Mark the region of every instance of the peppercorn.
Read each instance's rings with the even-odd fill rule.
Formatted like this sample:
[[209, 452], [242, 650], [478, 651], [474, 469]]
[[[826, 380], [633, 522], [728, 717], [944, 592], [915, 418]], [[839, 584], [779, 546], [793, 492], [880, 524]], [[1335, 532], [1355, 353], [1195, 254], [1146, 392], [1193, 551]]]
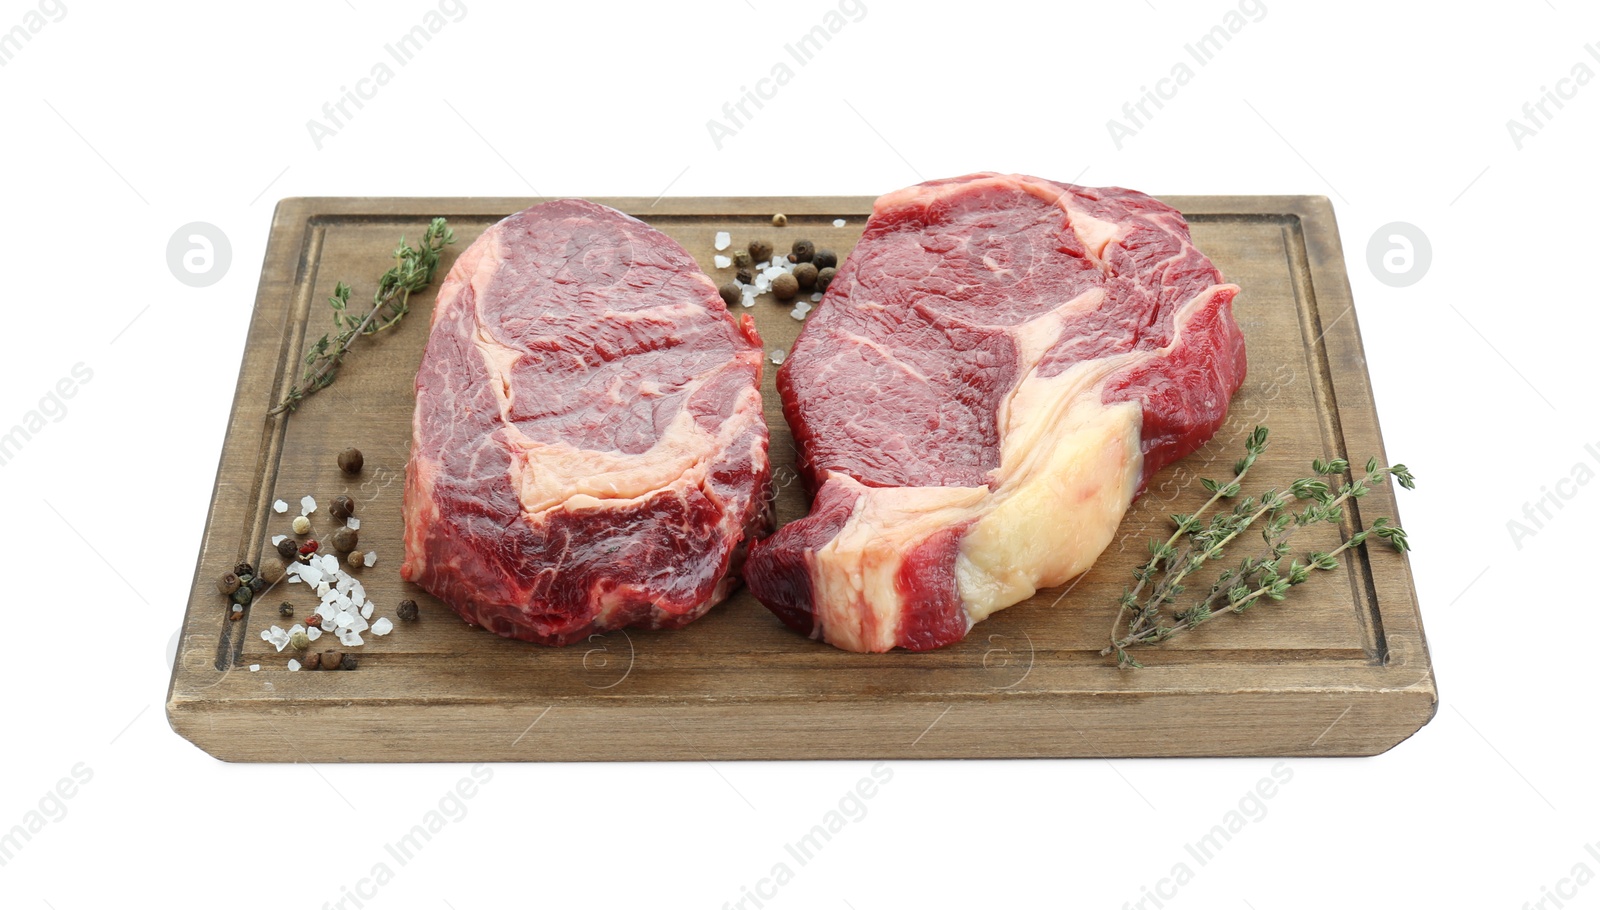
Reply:
[[350, 497], [346, 495], [335, 498], [330, 508], [331, 515], [339, 521], [344, 522], [355, 513], [355, 501]]
[[735, 250], [732, 256], [732, 261], [735, 267], [741, 269], [748, 269], [752, 264], [752, 257], [748, 249], [743, 249], [739, 250]]
[[344, 654], [340, 662], [339, 669], [347, 671], [352, 671], [357, 669], [358, 665], [356, 657], [351, 654]]
[[282, 580], [285, 573], [285, 571], [281, 563], [265, 563], [258, 577], [263, 579], [269, 584], [275, 584]]
[[836, 274], [836, 268], [832, 267], [820, 268], [817, 275], [817, 289], [825, 291], [831, 283]]
[[260, 576], [252, 576], [247, 584], [253, 594], [259, 594], [266, 590], [269, 586], [266, 580]]
[[229, 572], [220, 576], [217, 582], [217, 589], [220, 594], [227, 595], [231, 595], [240, 588], [241, 582], [235, 573]]
[[321, 665], [321, 653], [314, 652], [306, 655], [302, 663], [303, 670], [314, 671], [319, 670]]
[[348, 553], [356, 547], [358, 540], [357, 532], [347, 527], [340, 527], [332, 535], [331, 542], [334, 549], [341, 553]]
[[788, 260], [795, 263], [811, 261], [815, 254], [814, 244], [809, 240], [796, 240], [792, 245]]
[[232, 611], [230, 617], [230, 621], [237, 621], [241, 620], [243, 615], [242, 607], [238, 606], [235, 606]]
[[280, 557], [284, 560], [294, 560], [298, 554], [298, 544], [292, 539], [285, 537], [276, 545], [276, 549]]
[[739, 284], [748, 286], [752, 284], [754, 279], [753, 274], [749, 268], [741, 268], [736, 273], [735, 279]]
[[818, 272], [817, 268], [812, 262], [802, 262], [797, 265], [792, 273], [801, 291], [810, 291], [814, 288]]
[[294, 518], [292, 522], [292, 529], [295, 535], [303, 536], [310, 532], [311, 526], [308, 516], [301, 515]]
[[748, 245], [748, 252], [754, 262], [765, 265], [770, 261], [773, 255], [773, 247], [769, 242], [762, 240], [753, 240]]
[[775, 297], [781, 301], [788, 301], [795, 298], [799, 289], [798, 281], [794, 275], [787, 272], [774, 278], [771, 289]]
[[313, 627], [320, 628], [322, 624], [322, 617], [318, 614], [314, 613], [307, 618], [306, 623], [307, 627]]
[[253, 593], [250, 587], [241, 585], [232, 594], [230, 598], [232, 602], [241, 606], [249, 605], [253, 598]]
[[308, 539], [299, 549], [300, 555], [309, 555], [318, 551], [319, 547], [319, 542], [314, 539]]
[[418, 617], [418, 606], [414, 600], [407, 599], [402, 601], [398, 604], [397, 611], [397, 616], [403, 621], [416, 621]]
[[742, 291], [738, 285], [730, 282], [722, 284], [718, 289], [719, 294], [726, 305], [730, 307], [737, 305], [742, 301]]
[[364, 458], [360, 450], [353, 447], [340, 452], [336, 459], [341, 470], [348, 474], [360, 474], [364, 464]]
[[291, 634], [289, 641], [290, 646], [297, 650], [303, 651], [308, 649], [311, 640], [305, 631], [298, 631]]
[[353, 549], [348, 555], [346, 561], [351, 568], [357, 569], [365, 567], [364, 561], [365, 553], [358, 549]]
[[776, 227], [783, 227], [787, 225], [788, 219], [786, 215], [781, 213], [777, 213], [772, 216], [772, 224]]
[[281, 602], [279, 609], [280, 616], [286, 618], [291, 618], [294, 616], [295, 612], [293, 605], [288, 602]]
[[321, 662], [322, 670], [336, 670], [341, 669], [341, 663], [344, 657], [341, 651], [332, 650], [322, 651]]
[[255, 568], [248, 562], [240, 562], [233, 568], [233, 574], [238, 576], [255, 575]]
[[820, 249], [815, 251], [813, 262], [819, 270], [823, 268], [836, 267], [839, 259], [834, 251], [825, 249]]

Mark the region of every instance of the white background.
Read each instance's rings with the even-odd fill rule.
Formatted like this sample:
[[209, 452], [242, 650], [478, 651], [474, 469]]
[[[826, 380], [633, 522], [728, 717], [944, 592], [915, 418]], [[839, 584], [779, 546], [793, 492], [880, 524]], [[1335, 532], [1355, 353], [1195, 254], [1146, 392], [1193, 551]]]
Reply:
[[[545, 195], [876, 194], [924, 179], [992, 169], [1172, 194], [1325, 193], [1336, 206], [1389, 454], [1414, 468], [1421, 484], [1400, 503], [1442, 698], [1437, 719], [1391, 753], [1367, 760], [1292, 760], [1292, 781], [1167, 906], [1269, 908], [1386, 905], [1524, 907], [1583, 864], [1600, 875], [1600, 798], [1592, 768], [1595, 513], [1600, 485], [1565, 484], [1564, 508], [1519, 547], [1506, 524], [1581, 464], [1600, 470], [1593, 372], [1596, 154], [1600, 83], [1586, 84], [1518, 149], [1505, 124], [1581, 61], [1600, 73], [1583, 42], [1600, 39], [1600, 13], [1574, 0], [1462, 4], [1274, 1], [1118, 150], [1105, 122], [1186, 56], [1182, 46], [1223, 20], [1228, 3], [902, 4], [874, 0], [719, 151], [705, 125], [832, 7], [824, 0], [723, 0], [693, 4], [497, 4], [476, 0], [318, 151], [305, 127], [431, 7], [371, 0], [149, 6], [72, 0], [0, 70], [5, 193], [0, 219], [7, 284], [0, 426], [10, 427], [80, 361], [94, 377], [0, 473], [6, 584], [0, 829], [10, 828], [79, 762], [94, 776], [0, 872], [5, 907], [93, 908], [128, 898], [133, 881], [173, 906], [316, 907], [335, 902], [467, 772], [467, 766], [240, 766], [218, 763], [174, 734], [163, 719], [167, 645], [181, 618], [275, 200], [292, 195]], [[1158, 880], [1273, 767], [1273, 760], [894, 762], [892, 782], [767, 907], [1125, 906]], [[495, 766], [477, 798], [368, 907], [720, 906], [737, 900], [868, 771], [868, 763]], [[232, 240], [231, 270], [204, 290], [181, 285], [165, 264], [168, 236], [190, 221], [212, 222]], [[1431, 238], [1431, 269], [1410, 288], [1379, 283], [1364, 254], [1374, 230], [1400, 220]], [[22, 22], [32, 4], [4, 0], [0, 31]], [[1600, 906], [1600, 885], [1570, 882], [1578, 906]]]

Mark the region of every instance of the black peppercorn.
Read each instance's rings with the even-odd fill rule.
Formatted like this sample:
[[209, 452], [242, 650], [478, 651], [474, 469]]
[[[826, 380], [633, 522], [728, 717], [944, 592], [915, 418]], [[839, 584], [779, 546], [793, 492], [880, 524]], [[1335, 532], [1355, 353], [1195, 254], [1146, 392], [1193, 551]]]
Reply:
[[825, 268], [836, 267], [838, 263], [837, 255], [834, 251], [825, 249], [818, 249], [815, 253], [812, 261], [819, 270]]
[[414, 600], [408, 599], [401, 601], [398, 605], [397, 610], [397, 614], [400, 619], [408, 622], [417, 620], [419, 613], [418, 606]]
[[836, 270], [834, 267], [820, 268], [817, 277], [817, 289], [825, 291], [836, 275]]
[[236, 565], [233, 570], [233, 574], [238, 576], [255, 575], [255, 568], [249, 562], [241, 562]]
[[815, 247], [811, 240], [796, 240], [792, 245], [791, 251], [787, 258], [791, 262], [798, 263], [811, 261], [815, 253]]
[[364, 458], [359, 449], [349, 448], [339, 453], [337, 460], [340, 469], [348, 474], [359, 474], [364, 466]]
[[357, 546], [358, 540], [357, 532], [347, 527], [341, 527], [334, 532], [331, 538], [331, 542], [334, 549], [341, 553], [349, 553]]
[[356, 657], [350, 654], [345, 654], [340, 661], [339, 669], [349, 671], [357, 670], [358, 665]]
[[297, 542], [290, 538], [286, 537], [276, 545], [277, 552], [282, 559], [287, 560], [294, 560], [298, 555], [298, 546]]
[[748, 246], [748, 251], [751, 258], [757, 264], [765, 265], [769, 263], [773, 255], [773, 247], [769, 242], [762, 240], [752, 240]]
[[329, 509], [332, 517], [342, 522], [345, 521], [355, 513], [355, 501], [347, 495], [336, 497]]
[[734, 283], [725, 283], [718, 288], [719, 294], [726, 305], [730, 307], [741, 304], [742, 296], [742, 291], [738, 285]]
[[738, 270], [735, 277], [737, 282], [743, 285], [749, 285], [753, 283], [754, 277], [752, 272], [747, 266]]
[[792, 273], [801, 291], [811, 291], [815, 285], [819, 269], [811, 262], [802, 262], [795, 267]]

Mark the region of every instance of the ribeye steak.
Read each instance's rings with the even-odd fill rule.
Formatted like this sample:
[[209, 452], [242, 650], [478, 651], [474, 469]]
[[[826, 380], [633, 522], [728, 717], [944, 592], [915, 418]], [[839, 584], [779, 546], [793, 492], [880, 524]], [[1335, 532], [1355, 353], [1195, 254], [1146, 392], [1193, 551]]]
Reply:
[[795, 434], [812, 510], [754, 547], [744, 575], [754, 594], [793, 629], [851, 651], [924, 650], [957, 641], [989, 614], [1085, 572], [1111, 540], [1124, 512], [1155, 471], [1201, 446], [1220, 426], [1247, 367], [1243, 340], [1230, 306], [1237, 291], [1193, 244], [1181, 214], [1145, 194], [1117, 188], [1094, 189], [1015, 175], [980, 174], [921, 184], [883, 197], [776, 377], [786, 417]]
[[406, 531], [402, 578], [422, 585], [468, 621], [509, 637], [559, 645], [628, 625], [673, 629], [701, 616], [735, 585], [749, 539], [770, 529], [768, 439], [759, 390], [763, 350], [750, 316], [732, 317], [713, 283], [681, 245], [653, 228], [614, 209], [580, 200], [558, 200], [526, 209], [495, 224], [461, 254], [439, 289], [429, 340], [417, 375], [412, 447], [404, 495]]

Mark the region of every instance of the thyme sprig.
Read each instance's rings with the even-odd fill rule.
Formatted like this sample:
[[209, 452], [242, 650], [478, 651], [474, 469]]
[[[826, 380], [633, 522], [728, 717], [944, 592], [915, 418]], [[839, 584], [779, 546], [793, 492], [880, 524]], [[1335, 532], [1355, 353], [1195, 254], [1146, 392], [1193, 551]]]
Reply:
[[[1134, 570], [1135, 584], [1123, 592], [1104, 655], [1115, 655], [1119, 668], [1138, 668], [1143, 665], [1127, 653], [1133, 647], [1160, 643], [1228, 613], [1240, 614], [1263, 600], [1283, 601], [1291, 589], [1309, 580], [1315, 572], [1337, 569], [1341, 555], [1375, 537], [1401, 552], [1411, 548], [1404, 529], [1382, 516], [1328, 552], [1312, 552], [1302, 560], [1290, 557], [1289, 539], [1298, 529], [1321, 523], [1339, 524], [1348, 501], [1360, 498], [1392, 476], [1401, 487], [1414, 489], [1415, 478], [1403, 463], [1385, 467], [1370, 458], [1362, 475], [1340, 482], [1351, 469], [1346, 459], [1313, 460], [1313, 476], [1296, 480], [1289, 487], [1239, 499], [1244, 478], [1267, 447], [1268, 430], [1257, 426], [1246, 442], [1246, 455], [1234, 464], [1234, 476], [1227, 481], [1201, 480], [1212, 496], [1195, 513], [1171, 515], [1176, 529], [1165, 542], [1149, 541], [1150, 560]], [[1265, 549], [1220, 573], [1199, 599], [1182, 608], [1174, 607], [1186, 589], [1185, 581], [1207, 565], [1224, 557], [1226, 547], [1252, 527], [1257, 527]], [[1205, 518], [1222, 500], [1234, 500], [1230, 508]]]
[[423, 290], [432, 282], [443, 248], [454, 241], [454, 235], [445, 218], [433, 218], [416, 246], [409, 246], [403, 234], [393, 254], [395, 264], [380, 277], [371, 309], [359, 317], [348, 310], [351, 288], [342, 281], [337, 283], [333, 294], [328, 300], [337, 332], [331, 336], [326, 333], [310, 345], [304, 357], [302, 378], [268, 414], [272, 416], [295, 410], [306, 398], [334, 382], [344, 358], [358, 338], [382, 331], [399, 323], [409, 310], [409, 298], [412, 293]]

